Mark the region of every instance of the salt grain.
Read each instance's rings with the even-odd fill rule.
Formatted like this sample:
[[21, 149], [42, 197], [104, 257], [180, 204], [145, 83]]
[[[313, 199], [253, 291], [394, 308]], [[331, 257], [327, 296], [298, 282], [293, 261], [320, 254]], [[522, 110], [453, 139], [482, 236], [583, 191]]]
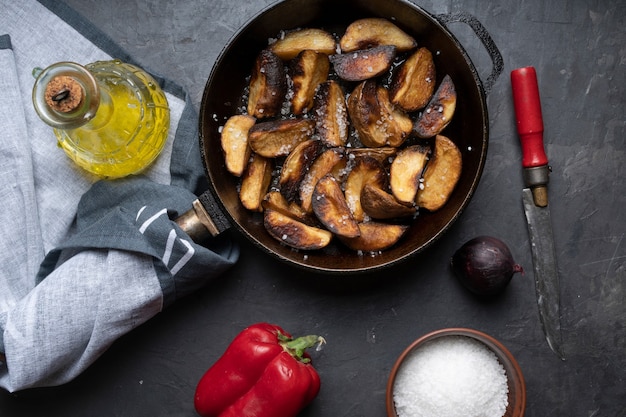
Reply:
[[399, 417], [431, 417], [435, 416], [458, 417], [503, 417], [508, 403], [508, 392], [507, 377], [504, 369], [493, 352], [476, 340], [461, 336], [448, 336], [432, 340], [410, 353], [398, 371], [393, 387], [395, 407]]

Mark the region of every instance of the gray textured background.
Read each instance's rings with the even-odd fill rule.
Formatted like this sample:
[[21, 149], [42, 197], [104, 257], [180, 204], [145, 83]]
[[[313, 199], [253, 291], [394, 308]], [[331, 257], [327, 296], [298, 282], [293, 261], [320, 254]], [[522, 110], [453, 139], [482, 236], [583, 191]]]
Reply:
[[[262, 320], [274, 322], [294, 333], [320, 332], [329, 342], [324, 351], [313, 356], [323, 382], [320, 395], [301, 416], [385, 416], [385, 384], [395, 358], [412, 340], [435, 328], [463, 326], [483, 330], [501, 340], [517, 358], [528, 385], [526, 416], [626, 416], [626, 311], [625, 172], [626, 4], [619, 0], [505, 0], [493, 2], [473, 0], [413, 1], [434, 14], [464, 11], [474, 15], [487, 28], [505, 59], [505, 69], [488, 98], [491, 128], [487, 166], [474, 199], [450, 232], [423, 255], [382, 273], [379, 283], [349, 294], [336, 294], [314, 285], [317, 277], [278, 263], [241, 238], [242, 252], [240, 263], [219, 282], [184, 300], [121, 340], [78, 380], [60, 388], [0, 395], [1, 416], [193, 416], [193, 392], [198, 379], [244, 326]], [[266, 0], [234, 1], [111, 1], [69, 0], [69, 4], [104, 31], [147, 68], [178, 82], [190, 92], [197, 107], [214, 59], [234, 32], [270, 2]], [[565, 362], [560, 361], [548, 350], [538, 321], [529, 244], [520, 199], [522, 184], [519, 147], [515, 130], [509, 78], [511, 69], [529, 65], [536, 66], [541, 91], [547, 152], [553, 168], [550, 190], [554, 229], [561, 280]], [[504, 295], [491, 303], [480, 303], [458, 285], [448, 269], [449, 256], [465, 241], [479, 234], [495, 235], [508, 243], [516, 259], [529, 273], [516, 277]], [[477, 39], [463, 23], [450, 26], [484, 76], [490, 72], [490, 60]]]

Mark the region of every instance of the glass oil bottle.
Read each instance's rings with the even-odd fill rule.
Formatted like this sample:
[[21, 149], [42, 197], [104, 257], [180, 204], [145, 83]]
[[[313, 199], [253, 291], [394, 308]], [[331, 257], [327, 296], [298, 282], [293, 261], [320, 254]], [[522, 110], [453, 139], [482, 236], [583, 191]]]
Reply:
[[70, 62], [60, 62], [52, 65], [43, 70], [37, 69], [32, 73], [37, 77], [33, 90], [33, 104], [40, 118], [53, 128], [58, 144], [76, 164], [99, 177], [113, 179], [141, 172], [157, 158], [166, 143], [170, 121], [170, 112], [166, 97], [156, 81], [148, 73], [133, 65], [116, 60], [95, 62], [84, 66]]

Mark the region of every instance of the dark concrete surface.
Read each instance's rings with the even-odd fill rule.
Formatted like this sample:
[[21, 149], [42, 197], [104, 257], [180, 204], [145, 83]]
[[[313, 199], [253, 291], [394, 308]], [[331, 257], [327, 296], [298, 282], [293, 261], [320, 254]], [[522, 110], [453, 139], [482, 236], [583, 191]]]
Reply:
[[[626, 245], [625, 198], [626, 4], [620, 0], [516, 0], [488, 1], [466, 0], [413, 0], [432, 14], [467, 11], [485, 25], [504, 57], [505, 69], [488, 97], [491, 133], [486, 169], [472, 203], [451, 230], [424, 254], [378, 274], [373, 284], [361, 285], [355, 279], [353, 292], [338, 293], [319, 283], [318, 277], [275, 261], [239, 236], [242, 252], [239, 264], [219, 281], [179, 302], [121, 340], [78, 379], [62, 387], [0, 395], [0, 416], [87, 416], [193, 416], [193, 391], [199, 378], [243, 327], [258, 321], [275, 322], [293, 333], [319, 333], [329, 341], [324, 351], [312, 354], [322, 380], [322, 392], [302, 416], [384, 416], [386, 379], [396, 358], [409, 343], [426, 332], [445, 327], [470, 327], [484, 331], [500, 340], [516, 357], [524, 373], [527, 386], [526, 417], [563, 416], [626, 417]], [[189, 91], [198, 108], [206, 79], [218, 54], [235, 31], [271, 1], [267, 0], [157, 1], [113, 1], [69, 0], [69, 4], [118, 42], [144, 66], [181, 84]], [[509, 74], [512, 69], [532, 64], [537, 70], [542, 97], [547, 152], [552, 164], [550, 195], [561, 283], [562, 325], [566, 361], [561, 361], [548, 349], [540, 326], [535, 297], [530, 248], [521, 205], [521, 156], [514, 124]], [[466, 240], [485, 233], [506, 240], [516, 259], [528, 273], [516, 276], [503, 296], [490, 303], [479, 302], [459, 285], [448, 268], [449, 256]], [[478, 40], [464, 24], [450, 24], [450, 29], [466, 48], [482, 74], [489, 74], [490, 62]]]

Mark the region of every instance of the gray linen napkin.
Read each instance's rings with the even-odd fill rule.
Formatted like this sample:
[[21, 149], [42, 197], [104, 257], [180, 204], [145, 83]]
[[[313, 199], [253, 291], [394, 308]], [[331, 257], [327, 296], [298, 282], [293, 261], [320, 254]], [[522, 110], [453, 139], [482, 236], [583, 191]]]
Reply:
[[59, 385], [72, 380], [91, 364], [118, 338], [151, 318], [177, 299], [197, 289], [222, 273], [238, 260], [238, 249], [227, 236], [221, 236], [203, 246], [194, 243], [171, 219], [190, 208], [203, 173], [197, 142], [197, 116], [181, 88], [166, 80], [158, 79], [167, 94], [172, 119], [168, 144], [156, 162], [140, 175], [114, 181], [101, 181], [76, 167], [57, 146], [52, 130], [37, 118], [31, 103], [32, 69], [67, 60], [84, 63], [114, 58], [140, 65], [95, 28], [61, 3], [53, 0], [0, 0], [0, 88], [3, 96], [0, 105], [0, 197], [2, 204], [0, 227], [0, 387], [12, 392], [27, 388]]

